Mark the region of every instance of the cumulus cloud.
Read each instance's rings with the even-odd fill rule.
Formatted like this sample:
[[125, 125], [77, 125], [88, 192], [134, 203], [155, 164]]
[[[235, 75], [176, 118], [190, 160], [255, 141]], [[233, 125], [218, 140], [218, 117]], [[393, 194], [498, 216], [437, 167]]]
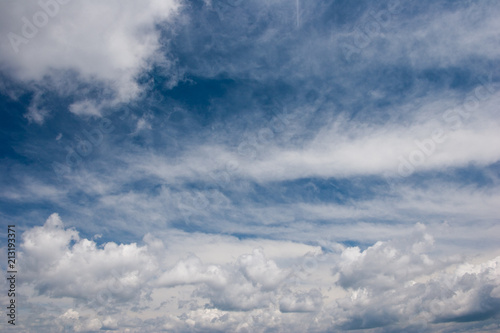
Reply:
[[358, 247], [349, 247], [343, 250], [334, 271], [339, 274], [338, 284], [350, 292], [346, 297], [338, 299], [334, 307], [340, 327], [347, 329], [362, 329], [378, 327], [405, 326], [422, 326], [428, 328], [431, 323], [452, 322], [470, 322], [492, 318], [498, 314], [497, 305], [500, 300], [494, 292], [498, 278], [498, 257], [477, 265], [459, 263], [459, 258], [449, 257], [446, 262], [430, 258], [426, 253], [430, 253], [433, 239], [425, 230], [424, 226], [420, 224], [415, 227], [413, 235], [406, 239], [400, 239], [395, 242], [378, 242], [361, 252]]
[[117, 244], [109, 241], [100, 249], [94, 241], [80, 238], [77, 231], [65, 228], [58, 214], [52, 214], [42, 227], [36, 227], [26, 232], [23, 237], [23, 269], [27, 272], [22, 278], [32, 283], [37, 293], [57, 298], [68, 297], [93, 302], [103, 297], [121, 301], [129, 300], [140, 295], [141, 282], [146, 279], [156, 270], [155, 258], [149, 254], [146, 246], [141, 247], [134, 244]]
[[168, 287], [185, 284], [193, 284], [206, 283], [215, 286], [223, 286], [227, 283], [225, 273], [217, 266], [212, 265], [205, 267], [200, 259], [195, 256], [190, 256], [189, 258], [180, 261], [170, 270], [161, 275], [156, 282], [159, 286], [164, 286]]
[[293, 312], [312, 312], [320, 310], [323, 304], [323, 296], [321, 292], [317, 289], [313, 289], [307, 292], [290, 292], [284, 295], [280, 300], [280, 304], [279, 308], [282, 313]]
[[[68, 92], [67, 81], [77, 81], [86, 83], [103, 84], [110, 92], [109, 96], [102, 96], [98, 102], [107, 104], [128, 101], [136, 97], [140, 89], [137, 80], [139, 74], [150, 66], [152, 62], [159, 61], [168, 66], [160, 51], [160, 33], [155, 26], [171, 19], [179, 10], [180, 2], [175, 0], [161, 1], [154, 0], [141, 3], [115, 1], [103, 3], [96, 1], [59, 1], [53, 0], [37, 1], [33, 0], [24, 2], [3, 1], [0, 7], [2, 15], [0, 30], [5, 37], [0, 41], [0, 68], [14, 78], [25, 83], [40, 82], [50, 77], [54, 88], [64, 94], [78, 94], [78, 86]], [[99, 115], [102, 105], [97, 106], [92, 102], [81, 100], [70, 106], [71, 113]], [[41, 123], [44, 116], [43, 112], [32, 109], [28, 116], [36, 122]]]
[[238, 260], [238, 264], [243, 274], [248, 280], [264, 289], [275, 289], [285, 278], [288, 272], [279, 269], [275, 262], [266, 258], [261, 250], [257, 249], [250, 255], [243, 255]]
[[420, 326], [429, 329], [432, 323], [456, 322], [471, 322], [493, 318], [499, 314], [498, 305], [500, 300], [493, 291], [499, 279], [498, 270], [498, 257], [479, 265], [469, 265], [465, 271], [460, 265], [453, 274], [437, 271], [433, 275], [429, 275], [422, 281], [416, 281], [412, 279], [399, 279], [390, 272], [384, 272], [394, 279], [391, 289], [377, 288], [371, 283], [359, 285], [349, 293], [348, 297], [337, 300], [336, 309], [340, 326], [346, 329], [356, 329], [391, 326]]
[[378, 290], [389, 289], [393, 288], [395, 283], [402, 280], [407, 281], [423, 274], [433, 272], [441, 266], [429, 258], [426, 252], [429, 252], [433, 244], [433, 239], [431, 235], [424, 233], [425, 227], [420, 223], [416, 232], [421, 234], [416, 236], [412, 239], [401, 239], [396, 242], [378, 242], [362, 252], [358, 247], [348, 247], [342, 253], [336, 270], [339, 275], [338, 283], [344, 288], [350, 288], [357, 289], [361, 287], [366, 288], [372, 287]]
[[234, 264], [221, 266], [211, 265], [204, 265], [199, 258], [192, 256], [184, 260], [179, 261], [174, 267], [163, 274], [156, 283], [160, 286], [172, 287], [177, 285], [190, 284], [203, 284], [200, 288], [195, 291], [196, 296], [209, 299], [213, 306], [226, 310], [246, 310], [265, 307], [272, 303], [276, 291], [291, 272], [279, 268], [274, 261], [267, 259], [261, 249], [255, 249], [252, 254], [241, 255]]
[[[102, 328], [111, 328], [113, 327], [106, 326], [97, 318], [89, 318], [86, 316], [81, 316], [76, 310], [72, 309], [68, 309], [67, 311], [56, 319], [56, 323], [60, 325], [60, 328], [71, 329], [76, 332], [81, 332], [96, 331]], [[104, 322], [109, 323], [109, 320]]]
[[[100, 328], [119, 329], [125, 325], [133, 330], [166, 328], [175, 331], [230, 330], [235, 331], [262, 331], [271, 327], [287, 328], [290, 332], [344, 330], [373, 328], [400, 329], [437, 329], [442, 325], [460, 322], [488, 321], [500, 315], [500, 257], [472, 263], [457, 257], [436, 256], [433, 251], [434, 238], [429, 234], [423, 224], [418, 224], [402, 238], [380, 241], [362, 250], [357, 246], [334, 245], [333, 251], [291, 256], [280, 264], [266, 256], [260, 248], [220, 264], [205, 263], [194, 254], [173, 263], [162, 261], [166, 248], [161, 239], [149, 235], [144, 238], [145, 245], [105, 243], [99, 246], [93, 241], [80, 237], [75, 229], [66, 228], [57, 214], [52, 214], [43, 226], [30, 228], [23, 234], [22, 253], [23, 287], [32, 286], [35, 294], [46, 302], [57, 304], [57, 300], [74, 299], [73, 306], [62, 310], [55, 321], [60, 330], [70, 326], [76, 331], [96, 330]], [[154, 305], [171, 297], [178, 298], [179, 308], [167, 316], [160, 309], [154, 310]], [[137, 315], [135, 323], [117, 313], [102, 310], [111, 303], [126, 309], [134, 309]], [[156, 321], [148, 323], [141, 318], [148, 313], [157, 315]], [[322, 267], [330, 268], [331, 274], [322, 274]], [[305, 257], [315, 262], [306, 264]], [[300, 273], [305, 269], [309, 274]]]

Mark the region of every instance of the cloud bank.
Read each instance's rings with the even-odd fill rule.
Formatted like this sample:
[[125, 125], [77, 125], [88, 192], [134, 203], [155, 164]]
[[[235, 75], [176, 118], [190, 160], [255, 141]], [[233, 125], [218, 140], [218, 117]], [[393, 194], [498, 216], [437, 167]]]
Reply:
[[[471, 330], [498, 330], [495, 320], [499, 316], [500, 294], [500, 258], [466, 258], [459, 256], [442, 257], [433, 253], [434, 240], [423, 224], [416, 224], [411, 232], [397, 239], [382, 240], [364, 249], [337, 243], [325, 248], [310, 246], [296, 252], [268, 257], [264, 248], [255, 248], [249, 253], [233, 253], [232, 260], [205, 262], [192, 252], [175, 263], [165, 260], [166, 255], [188, 253], [195, 248], [170, 246], [168, 238], [162, 240], [148, 234], [141, 243], [118, 244], [111, 242], [97, 244], [95, 240], [82, 238], [75, 229], [65, 227], [58, 214], [52, 214], [42, 227], [34, 227], [23, 232], [21, 247], [22, 288], [30, 290], [32, 307], [49, 301], [53, 307], [36, 313], [31, 324], [21, 324], [27, 332], [37, 330], [36, 322], [52, 319], [57, 324], [47, 331], [63, 331], [70, 328], [76, 331], [106, 330], [127, 327], [132, 331], [170, 329], [174, 331], [265, 331], [272, 328], [299, 331], [327, 332], [333, 330], [373, 329], [418, 331], [423, 330], [451, 331], [460, 323], [466, 323]], [[230, 248], [233, 240], [227, 236], [217, 242], [218, 249]], [[285, 244], [269, 242], [267, 246], [269, 253]], [[301, 244], [288, 245], [300, 249]], [[209, 236], [204, 242], [214, 242]]]

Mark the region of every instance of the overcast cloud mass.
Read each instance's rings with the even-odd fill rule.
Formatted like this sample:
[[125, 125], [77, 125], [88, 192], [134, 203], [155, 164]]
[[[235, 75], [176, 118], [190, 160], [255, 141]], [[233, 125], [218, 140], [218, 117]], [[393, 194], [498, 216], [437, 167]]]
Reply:
[[[9, 325], [4, 305], [0, 329], [24, 332], [412, 332], [500, 332], [500, 5], [499, 1], [317, 0], [88, 0], [0, 1], [0, 221], [0, 248], [7, 254], [7, 225], [16, 225], [17, 264], [16, 325]], [[0, 299], [8, 305], [9, 280], [3, 278]], [[6, 254], [0, 266], [7, 276]]]

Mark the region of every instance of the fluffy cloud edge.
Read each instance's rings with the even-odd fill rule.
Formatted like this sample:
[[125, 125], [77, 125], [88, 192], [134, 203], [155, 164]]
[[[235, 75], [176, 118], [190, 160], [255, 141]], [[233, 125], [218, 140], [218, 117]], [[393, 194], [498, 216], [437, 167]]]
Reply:
[[[472, 263], [462, 257], [441, 257], [431, 251], [434, 241], [423, 224], [417, 224], [400, 239], [380, 241], [365, 249], [335, 244], [326, 252], [313, 247], [291, 256], [268, 258], [262, 248], [256, 248], [249, 253], [245, 250], [233, 259], [218, 263], [204, 262], [194, 253], [188, 256], [177, 254], [165, 261], [165, 253], [176, 249], [168, 246], [168, 240], [147, 235], [143, 240], [144, 245], [107, 243], [96, 245], [95, 241], [80, 237], [75, 229], [66, 228], [57, 214], [52, 214], [43, 226], [30, 228], [24, 232], [20, 260], [23, 277], [21, 287], [31, 291], [25, 300], [33, 306], [41, 300], [55, 305], [59, 313], [52, 329], [57, 331], [68, 325], [78, 332], [93, 329], [114, 329], [131, 325], [130, 312], [135, 319], [135, 330], [154, 324], [155, 329], [170, 327], [174, 331], [212, 330], [261, 331], [268, 327], [298, 331], [309, 330], [323, 332], [333, 329], [342, 330], [376, 328], [392, 329], [418, 327], [432, 330], [442, 325], [451, 325], [457, 322], [477, 322], [495, 325], [500, 301], [500, 256]], [[48, 316], [42, 311], [35, 316]], [[217, 246], [224, 247], [224, 242], [217, 242]], [[283, 242], [277, 242], [274, 246], [283, 246]], [[67, 307], [59, 305], [64, 299]]]

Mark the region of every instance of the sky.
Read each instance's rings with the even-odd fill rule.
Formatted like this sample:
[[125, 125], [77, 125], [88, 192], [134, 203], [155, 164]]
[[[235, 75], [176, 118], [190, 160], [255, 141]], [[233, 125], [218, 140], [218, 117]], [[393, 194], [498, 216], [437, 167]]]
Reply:
[[[1, 331], [44, 332], [500, 332], [500, 19], [500, 3], [492, 0], [422, 1], [314, 0], [107, 0], [6, 0], [0, 2], [0, 248], [7, 254], [7, 225], [16, 225], [16, 326], [9, 324], [5, 309], [0, 324]], [[8, 305], [9, 280], [2, 279], [0, 299]], [[7, 258], [4, 254], [0, 267], [7, 276]]]

